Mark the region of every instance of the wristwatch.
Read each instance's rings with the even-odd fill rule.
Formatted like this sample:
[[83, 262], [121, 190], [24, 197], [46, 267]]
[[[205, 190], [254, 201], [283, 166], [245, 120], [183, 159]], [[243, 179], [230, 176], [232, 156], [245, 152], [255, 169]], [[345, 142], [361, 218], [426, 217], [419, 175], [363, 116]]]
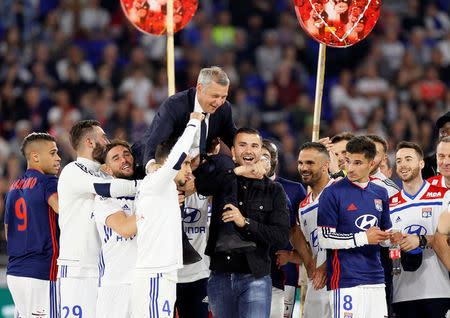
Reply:
[[245, 224], [244, 225], [244, 229], [248, 231], [250, 223], [250, 219], [249, 218], [245, 218], [244, 220]]
[[427, 239], [425, 235], [418, 235], [419, 237], [419, 247], [423, 249], [424, 248], [426, 247], [428, 242], [427, 243]]

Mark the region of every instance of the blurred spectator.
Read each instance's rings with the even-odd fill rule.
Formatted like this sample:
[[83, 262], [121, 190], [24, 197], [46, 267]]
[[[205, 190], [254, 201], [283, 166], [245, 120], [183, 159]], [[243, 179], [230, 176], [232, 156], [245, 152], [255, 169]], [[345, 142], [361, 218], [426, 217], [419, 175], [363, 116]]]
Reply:
[[88, 0], [86, 6], [81, 9], [80, 14], [80, 27], [86, 37], [91, 38], [89, 39], [103, 38], [107, 27], [109, 26], [110, 18], [108, 11], [100, 7], [100, 0]]
[[230, 12], [226, 10], [223, 10], [218, 13], [218, 20], [217, 25], [213, 27], [212, 33], [212, 37], [216, 46], [223, 48], [227, 48], [233, 46], [235, 41], [235, 28], [231, 24], [231, 17]]
[[145, 108], [149, 107], [150, 100], [153, 86], [151, 81], [146, 77], [143, 70], [139, 68], [135, 68], [131, 76], [125, 78], [120, 86], [119, 90], [122, 94], [127, 93], [131, 93], [133, 97], [133, 101], [134, 105], [140, 108]]
[[258, 47], [255, 52], [256, 56], [256, 62], [258, 71], [262, 76], [266, 82], [270, 82], [274, 77], [282, 58], [282, 52], [280, 47], [277, 43], [277, 35], [275, 31], [269, 30], [264, 33], [264, 44]]
[[426, 9], [426, 13], [424, 18], [424, 22], [427, 32], [427, 36], [432, 39], [438, 39], [443, 38], [450, 29], [450, 20], [447, 13], [443, 11], [440, 11], [438, 7], [435, 3], [432, 2], [427, 5]]
[[84, 59], [83, 52], [77, 45], [71, 45], [67, 50], [66, 57], [58, 61], [56, 67], [58, 78], [63, 81], [69, 80], [69, 69], [72, 68], [79, 75], [80, 79], [89, 83], [94, 81], [96, 76], [94, 70], [92, 66], [88, 61]]

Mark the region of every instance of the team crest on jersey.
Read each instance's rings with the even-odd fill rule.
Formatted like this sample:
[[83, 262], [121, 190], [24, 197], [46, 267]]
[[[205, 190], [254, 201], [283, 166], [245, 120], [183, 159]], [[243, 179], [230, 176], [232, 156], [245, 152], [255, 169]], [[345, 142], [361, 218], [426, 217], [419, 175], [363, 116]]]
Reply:
[[432, 215], [432, 208], [422, 208], [422, 218], [430, 218]]
[[374, 199], [375, 206], [376, 210], [377, 210], [381, 212], [382, 212], [383, 208], [382, 207], [382, 200], [380, 199]]

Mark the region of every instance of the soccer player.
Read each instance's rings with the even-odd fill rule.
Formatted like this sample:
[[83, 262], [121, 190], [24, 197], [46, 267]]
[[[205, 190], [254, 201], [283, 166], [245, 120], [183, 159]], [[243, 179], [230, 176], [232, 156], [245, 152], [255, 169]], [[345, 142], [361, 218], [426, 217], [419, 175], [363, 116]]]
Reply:
[[[389, 160], [386, 155], [388, 146], [385, 139], [377, 135], [371, 135], [373, 134], [365, 136], [375, 144], [376, 148], [376, 154], [374, 160], [375, 164], [371, 171], [369, 177], [370, 181], [386, 189], [389, 197], [390, 197], [400, 192], [400, 188], [390, 179], [381, 172], [381, 165]], [[388, 317], [392, 317], [392, 262], [389, 256], [389, 248], [383, 245], [380, 250], [380, 257], [385, 274], [385, 285], [386, 299], [388, 310]]]
[[447, 269], [438, 259], [432, 247], [435, 232], [438, 222], [439, 216], [447, 209], [450, 198], [450, 192], [443, 188], [434, 186], [423, 180], [421, 171], [424, 166], [423, 153], [421, 149], [417, 144], [409, 142], [400, 142], [397, 147], [396, 156], [396, 173], [402, 181], [403, 189], [400, 193], [390, 198], [391, 218], [394, 228], [402, 229], [404, 237], [400, 245], [402, 251], [408, 252], [419, 247], [422, 249], [422, 262], [416, 271], [407, 271], [404, 267], [400, 274], [394, 277], [393, 307], [397, 317], [417, 318], [422, 317], [444, 317], [450, 306], [450, 282]]
[[326, 252], [320, 246], [318, 238], [317, 217], [320, 196], [324, 188], [335, 182], [328, 176], [329, 160], [329, 154], [326, 148], [323, 144], [316, 142], [307, 142], [301, 146], [298, 158], [298, 170], [305, 185], [310, 186], [312, 190], [300, 205], [298, 212], [298, 217], [302, 233], [312, 252], [312, 257], [315, 271], [308, 284], [303, 313], [304, 318], [322, 317], [324, 318], [331, 317], [331, 311], [329, 297], [329, 293], [325, 287], [326, 279]]
[[182, 247], [182, 231], [177, 187], [182, 187], [192, 175], [190, 156], [187, 154], [193, 143], [196, 134], [204, 117], [201, 113], [193, 112], [184, 132], [177, 142], [165, 141], [158, 145], [155, 154], [156, 164], [162, 165], [159, 169], [144, 178], [138, 192], [135, 205], [136, 210], [138, 234], [137, 239], [137, 258], [135, 276], [133, 282], [133, 317], [172, 317], [176, 295], [177, 270], [183, 266]]
[[[95, 198], [94, 212], [97, 229], [101, 238], [102, 246], [99, 263], [99, 285], [96, 312], [96, 317], [123, 318], [131, 318], [131, 300], [133, 272], [136, 263], [137, 245], [135, 236], [137, 231], [136, 220], [134, 212], [134, 197], [109, 198], [98, 195]], [[104, 170], [115, 178], [132, 179], [134, 172], [134, 161], [129, 143], [121, 140], [114, 140], [104, 148]]]
[[[273, 254], [271, 275], [272, 281], [272, 293], [271, 316], [276, 318], [281, 317], [291, 317], [293, 312], [295, 301], [296, 290], [298, 283], [299, 272], [296, 264], [290, 262], [281, 266], [277, 266], [276, 255]], [[288, 199], [288, 205], [290, 214], [291, 232], [297, 227], [297, 220], [296, 216], [300, 203], [306, 196], [306, 192], [303, 186], [299, 183], [282, 178], [277, 175], [278, 169], [278, 150], [275, 144], [268, 139], [264, 139], [261, 150], [262, 154], [270, 163], [267, 171], [266, 176], [282, 185]], [[282, 251], [289, 251], [293, 249], [290, 244]], [[277, 249], [272, 249], [271, 253], [275, 253]]]
[[317, 220], [319, 245], [327, 250], [327, 271], [328, 277], [327, 286], [328, 290], [332, 290], [330, 297], [332, 317], [383, 317], [387, 315], [387, 310], [384, 286], [384, 273], [380, 260], [378, 244], [390, 238], [392, 234], [384, 231], [391, 228], [391, 222], [389, 216], [389, 204], [387, 190], [369, 182], [369, 174], [375, 164], [373, 160], [376, 154], [375, 144], [365, 137], [354, 137], [346, 144], [346, 159], [345, 168], [347, 172], [347, 177], [325, 188], [320, 197]]
[[137, 182], [118, 178], [114, 179], [100, 169], [104, 148], [109, 142], [98, 121], [90, 120], [77, 122], [71, 129], [70, 134], [71, 144], [77, 154], [77, 159], [67, 165], [62, 171], [58, 182], [59, 206], [59, 225], [61, 230], [60, 243], [60, 254], [58, 260], [59, 269], [58, 274], [60, 289], [60, 305], [62, 317], [73, 315], [89, 317], [95, 317], [98, 285], [98, 263], [101, 244], [94, 218], [94, 199], [96, 194], [108, 197], [135, 196], [137, 186]]
[[374, 166], [370, 172], [370, 176], [369, 177], [370, 181], [386, 189], [389, 197], [390, 197], [400, 192], [400, 188], [390, 179], [381, 172], [380, 168], [382, 163], [386, 162], [388, 160], [386, 155], [388, 146], [385, 139], [377, 135], [367, 135], [366, 137], [374, 143], [376, 147], [376, 154], [374, 160], [375, 163]]
[[27, 171], [9, 187], [5, 200], [5, 231], [7, 239], [7, 252], [9, 258], [7, 268], [7, 283], [16, 307], [16, 313], [21, 317], [58, 317], [56, 287], [56, 282], [59, 233], [59, 229], [56, 220], [58, 211], [57, 176], [60, 166], [60, 158], [54, 137], [46, 133], [32, 133], [25, 137], [22, 143], [21, 150], [27, 161]]
[[346, 147], [347, 143], [355, 136], [351, 133], [349, 132], [345, 132], [340, 134], [336, 135], [331, 138], [331, 142], [333, 145], [333, 150], [337, 158], [338, 162], [338, 167], [341, 171], [345, 171], [346, 153]]
[[441, 187], [445, 188], [450, 189], [450, 135], [441, 139], [437, 146], [436, 152], [437, 166], [440, 174], [429, 178], [427, 180], [430, 184]]

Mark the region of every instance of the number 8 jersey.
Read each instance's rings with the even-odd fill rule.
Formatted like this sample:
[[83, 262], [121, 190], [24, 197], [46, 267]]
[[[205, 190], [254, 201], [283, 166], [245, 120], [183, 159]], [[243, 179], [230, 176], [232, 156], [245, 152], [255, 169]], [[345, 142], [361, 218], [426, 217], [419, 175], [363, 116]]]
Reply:
[[56, 281], [57, 271], [56, 262], [59, 250], [59, 228], [57, 224], [57, 216], [53, 209], [49, 206], [48, 201], [51, 196], [57, 193], [57, 185], [58, 179], [53, 175], [46, 175], [35, 169], [28, 169], [23, 176], [18, 179], [10, 186], [5, 199], [5, 223], [8, 227], [7, 236], [7, 253], [9, 257], [7, 269], [7, 275], [17, 276]]

